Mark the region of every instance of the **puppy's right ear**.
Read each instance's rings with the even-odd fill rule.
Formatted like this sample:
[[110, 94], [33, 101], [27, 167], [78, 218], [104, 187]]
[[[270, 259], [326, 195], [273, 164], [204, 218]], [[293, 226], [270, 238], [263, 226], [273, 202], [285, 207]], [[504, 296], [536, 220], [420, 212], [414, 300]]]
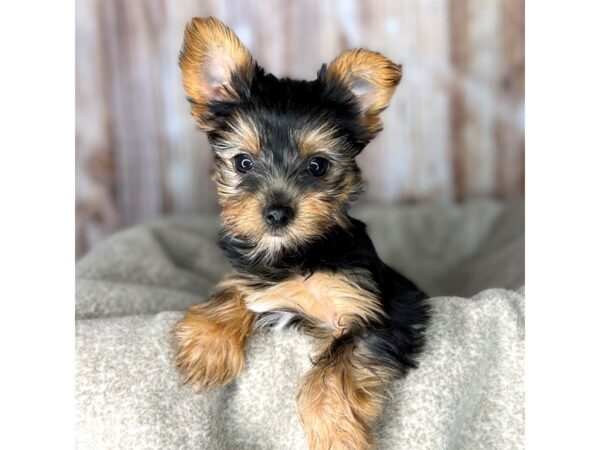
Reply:
[[244, 96], [249, 94], [252, 78], [256, 64], [251, 54], [232, 31], [220, 21], [214, 18], [195, 18], [187, 25], [183, 44], [179, 59], [179, 63], [182, 73], [184, 88], [191, 104], [192, 114], [195, 118], [200, 128], [210, 132], [214, 127], [210, 106], [219, 102], [230, 102], [234, 103]]

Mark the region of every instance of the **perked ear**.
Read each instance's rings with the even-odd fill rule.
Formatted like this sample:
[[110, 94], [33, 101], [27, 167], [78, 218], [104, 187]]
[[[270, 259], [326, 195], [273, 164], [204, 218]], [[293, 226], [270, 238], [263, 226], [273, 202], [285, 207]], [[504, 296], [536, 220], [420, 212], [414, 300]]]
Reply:
[[356, 99], [361, 116], [360, 120], [365, 127], [370, 139], [383, 128], [379, 114], [388, 106], [394, 92], [402, 77], [402, 68], [377, 52], [361, 49], [352, 49], [344, 52], [332, 61], [327, 68], [327, 83], [338, 83], [350, 90]]
[[230, 29], [217, 19], [211, 18], [195, 18], [187, 25], [183, 44], [179, 59], [179, 65], [182, 71], [184, 88], [191, 104], [192, 114], [196, 119], [199, 127], [207, 131], [212, 130], [209, 106], [216, 102], [235, 102], [249, 91], [256, 63], [251, 54]]

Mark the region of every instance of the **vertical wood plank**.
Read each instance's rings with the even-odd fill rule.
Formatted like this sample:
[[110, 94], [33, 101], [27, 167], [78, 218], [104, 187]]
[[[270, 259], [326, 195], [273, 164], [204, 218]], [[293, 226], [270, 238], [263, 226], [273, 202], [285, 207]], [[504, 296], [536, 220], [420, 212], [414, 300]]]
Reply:
[[498, 28], [498, 2], [494, 0], [467, 0], [463, 2], [455, 1], [452, 6], [454, 35], [461, 45], [461, 50], [455, 54], [456, 78], [454, 82], [458, 97], [453, 98], [459, 103], [454, 106], [461, 121], [454, 122], [455, 130], [454, 149], [460, 156], [455, 158], [456, 171], [460, 178], [459, 200], [469, 196], [483, 196], [492, 194], [494, 189], [496, 156], [494, 135], [495, 109], [495, 87], [498, 83], [500, 58], [496, 32]]
[[82, 256], [88, 248], [95, 245], [109, 234], [117, 230], [122, 224], [115, 191], [116, 178], [115, 149], [111, 141], [111, 130], [109, 106], [100, 95], [107, 89], [107, 67], [104, 58], [102, 24], [99, 19], [97, 0], [77, 1], [76, 8], [76, 121], [75, 125], [76, 159], [75, 193], [76, 213], [76, 257]]
[[500, 32], [502, 62], [499, 70], [501, 75], [497, 89], [499, 104], [498, 108], [499, 112], [495, 126], [495, 131], [497, 146], [497, 155], [495, 196], [502, 198], [513, 199], [522, 195], [524, 191], [525, 162], [524, 157], [524, 100], [525, 82], [524, 78], [525, 60], [525, 47], [524, 0], [515, 0], [510, 2], [501, 2], [499, 14], [501, 34]]

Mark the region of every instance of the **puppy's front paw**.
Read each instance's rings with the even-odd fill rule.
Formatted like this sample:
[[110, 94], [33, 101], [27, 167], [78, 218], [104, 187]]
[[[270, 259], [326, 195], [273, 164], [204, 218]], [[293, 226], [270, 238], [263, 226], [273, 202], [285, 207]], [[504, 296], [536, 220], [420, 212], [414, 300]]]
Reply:
[[196, 387], [203, 389], [230, 382], [242, 372], [245, 363], [244, 340], [239, 334], [239, 330], [233, 329], [225, 323], [220, 323], [209, 316], [204, 305], [200, 305], [190, 309], [186, 316], [174, 327], [174, 336], [176, 348], [176, 365], [184, 374], [186, 383], [193, 383]]
[[332, 365], [312, 368], [302, 381], [297, 398], [301, 422], [305, 430], [310, 450], [370, 450], [375, 448], [376, 444], [369, 425], [379, 413], [381, 405], [381, 398], [375, 389], [369, 374], [365, 377], [361, 376], [355, 361], [341, 359]]
[[301, 404], [305, 409], [300, 411], [301, 421], [307, 435], [310, 450], [369, 450], [375, 448], [375, 442], [368, 427], [351, 409], [348, 405], [343, 404], [348, 400], [337, 398], [338, 393], [322, 392], [321, 394], [317, 394], [312, 398], [306, 398], [312, 394], [303, 393], [299, 399]]

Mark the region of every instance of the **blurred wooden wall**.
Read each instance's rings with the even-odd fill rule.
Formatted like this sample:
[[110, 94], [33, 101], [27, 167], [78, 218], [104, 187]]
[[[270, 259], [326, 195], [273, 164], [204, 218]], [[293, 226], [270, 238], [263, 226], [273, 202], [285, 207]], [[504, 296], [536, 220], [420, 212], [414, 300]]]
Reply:
[[379, 51], [404, 66], [404, 78], [390, 107], [384, 114], [385, 131], [359, 156], [368, 184], [366, 200], [389, 203], [463, 200], [484, 195], [508, 200], [524, 194], [524, 0], [337, 0], [211, 0], [76, 0], [76, 176], [77, 252], [79, 256], [116, 229], [171, 213], [216, 211], [216, 195], [209, 175], [211, 156], [205, 136], [195, 128], [180, 82], [177, 58], [186, 22], [194, 16], [215, 16], [231, 26], [266, 69], [278, 75], [313, 78], [318, 68], [348, 47], [364, 47]]

